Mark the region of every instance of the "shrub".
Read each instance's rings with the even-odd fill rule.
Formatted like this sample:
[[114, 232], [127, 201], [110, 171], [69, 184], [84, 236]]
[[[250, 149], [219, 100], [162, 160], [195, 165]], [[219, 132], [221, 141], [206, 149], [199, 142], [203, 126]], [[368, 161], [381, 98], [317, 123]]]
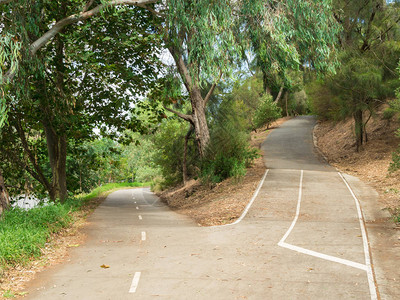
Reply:
[[311, 113], [317, 115], [320, 119], [327, 120], [338, 120], [343, 118], [344, 113], [341, 108], [341, 103], [340, 99], [333, 94], [327, 83], [321, 80], [315, 80], [306, 85], [306, 91], [308, 98], [310, 106]]
[[248, 142], [248, 134], [236, 128], [235, 123], [228, 119], [223, 122], [215, 124], [211, 133], [211, 141], [207, 151], [207, 153], [201, 164], [201, 178], [203, 182], [215, 184], [229, 177], [232, 177], [238, 180], [246, 174], [246, 168], [251, 165], [255, 158], [259, 156], [256, 149], [251, 149]]
[[390, 107], [386, 109], [383, 112], [382, 119], [387, 120], [391, 120], [397, 112], [392, 108]]
[[281, 117], [281, 110], [272, 99], [272, 98], [273, 97], [268, 94], [266, 94], [262, 97], [261, 101], [254, 114], [253, 120], [254, 124], [257, 128], [267, 125], [268, 128], [270, 124], [276, 120]]

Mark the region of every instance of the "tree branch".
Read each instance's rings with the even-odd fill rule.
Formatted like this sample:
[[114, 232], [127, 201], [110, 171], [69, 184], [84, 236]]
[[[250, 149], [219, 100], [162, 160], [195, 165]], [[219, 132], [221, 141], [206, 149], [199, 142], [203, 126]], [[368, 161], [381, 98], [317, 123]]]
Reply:
[[[85, 20], [97, 14], [104, 8], [109, 6], [126, 5], [140, 6], [155, 3], [159, 0], [113, 0], [105, 4], [101, 4], [88, 11], [84, 11], [80, 13], [72, 15], [60, 20], [56, 23], [45, 33], [39, 38], [30, 45], [30, 51], [32, 55], [35, 55], [37, 51], [58, 34], [65, 27], [74, 23]], [[14, 69], [12, 70], [8, 70], [4, 76], [2, 81], [0, 84], [6, 82], [10, 82], [15, 75], [16, 70]], [[11, 2], [11, 0], [0, 0], [0, 4]], [[85, 8], [88, 8], [91, 4], [91, 0], [86, 4]]]
[[273, 101], [276, 103], [278, 103], [281, 97], [284, 87], [283, 83], [280, 88], [279, 92], [275, 100]]
[[76, 22], [85, 20], [97, 14], [104, 8], [107, 6], [128, 5], [140, 6], [142, 5], [149, 4], [157, 2], [157, 0], [113, 0], [105, 4], [101, 4], [88, 11], [83, 12], [69, 16], [59, 21], [49, 30], [37, 40], [31, 44], [30, 49], [31, 53], [34, 54], [43, 46], [56, 35], [65, 27]]
[[211, 87], [204, 99], [204, 107], [206, 107], [207, 103], [211, 97], [211, 96], [214, 91], [217, 84], [215, 82]]
[[149, 7], [146, 5], [136, 5], [143, 8], [147, 10], [153, 14], [154, 16], [165, 17], [166, 17], [166, 15], [159, 12], [150, 7]]
[[175, 48], [171, 46], [171, 47], [168, 48], [171, 54], [175, 61], [175, 62], [184, 84], [189, 94], [191, 90], [193, 85], [192, 84], [192, 79], [190, 75], [189, 71], [182, 57]]
[[26, 139], [25, 134], [22, 128], [19, 117], [18, 116], [15, 120], [15, 125], [14, 127], [18, 133], [20, 137], [22, 145], [33, 167], [35, 171], [36, 172], [34, 172], [28, 168], [26, 168], [27, 171], [40, 182], [48, 188], [50, 188], [50, 184], [46, 177], [44, 175], [41, 168], [38, 164], [33, 154], [29, 148], [28, 142]]
[[164, 107], [165, 109], [175, 114], [179, 117], [191, 123], [192, 124], [194, 123], [193, 118], [191, 115], [184, 114], [180, 112], [174, 110], [165, 106]]
[[219, 77], [217, 81], [218, 82], [213, 83], [213, 84], [207, 94], [204, 98], [204, 107], [206, 107], [208, 100], [210, 100], [212, 93], [214, 93], [215, 88], [217, 85], [217, 84], [221, 79], [222, 75], [222, 71], [219, 72]]
[[89, 9], [92, 4], [93, 4], [94, 0], [91, 0], [87, 2], [82, 12], [85, 12]]

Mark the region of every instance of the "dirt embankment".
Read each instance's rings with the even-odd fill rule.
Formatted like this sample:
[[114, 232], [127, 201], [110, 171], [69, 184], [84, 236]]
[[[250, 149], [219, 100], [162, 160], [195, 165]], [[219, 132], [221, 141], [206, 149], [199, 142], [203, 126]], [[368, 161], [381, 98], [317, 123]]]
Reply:
[[392, 160], [392, 154], [399, 145], [400, 140], [396, 135], [396, 131], [400, 125], [395, 116], [392, 120], [384, 120], [383, 117], [384, 106], [371, 118], [366, 127], [367, 131], [368, 141], [359, 152], [355, 152], [354, 121], [350, 119], [340, 122], [326, 121], [328, 122], [319, 122], [314, 131], [317, 141], [318, 147], [326, 157], [329, 163], [344, 172], [358, 177], [372, 186], [379, 192], [381, 204], [392, 212], [400, 208], [400, 170], [393, 173], [387, 172]]
[[[187, 215], [193, 219], [201, 226], [209, 226], [226, 224], [234, 222], [239, 217], [250, 200], [260, 181], [266, 170], [262, 157], [258, 157], [252, 167], [247, 169], [246, 175], [237, 183], [232, 179], [228, 179], [218, 184], [211, 189], [207, 186], [201, 184], [199, 180], [192, 180], [185, 185], [163, 191], [157, 195], [174, 210], [179, 213]], [[277, 127], [290, 118], [282, 118], [273, 124], [269, 131], [264, 128], [260, 129], [255, 133], [251, 133], [251, 146], [260, 149], [261, 144], [265, 139], [273, 128]]]

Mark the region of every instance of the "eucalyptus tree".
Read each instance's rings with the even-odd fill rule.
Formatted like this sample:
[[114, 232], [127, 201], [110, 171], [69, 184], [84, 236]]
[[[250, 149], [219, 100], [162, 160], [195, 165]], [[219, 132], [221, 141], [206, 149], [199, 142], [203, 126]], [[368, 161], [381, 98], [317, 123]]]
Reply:
[[[394, 97], [394, 91], [399, 85], [396, 69], [400, 53], [400, 1], [388, 2], [384, 0], [374, 0], [352, 1], [336, 0], [335, 5], [335, 18], [344, 26], [339, 36], [341, 67], [336, 75], [331, 77], [328, 83], [332, 91], [337, 95], [337, 99], [340, 106], [340, 114], [344, 116], [352, 116], [355, 122], [355, 132], [356, 150], [359, 151], [360, 147], [367, 141], [366, 124], [377, 107], [388, 97]], [[370, 112], [366, 117], [365, 112]]]
[[[163, 36], [165, 43], [175, 62], [176, 69], [186, 89], [191, 106], [191, 114], [185, 114], [167, 107], [171, 111], [194, 126], [195, 133], [200, 155], [203, 156], [210, 138], [205, 111], [206, 106], [218, 82], [222, 79], [230, 76], [234, 65], [234, 61], [241, 58], [243, 53], [250, 50], [248, 46], [255, 52], [262, 68], [266, 72], [274, 68], [284, 70], [290, 67], [297, 67], [306, 61], [318, 69], [331, 68], [330, 62], [333, 55], [333, 45], [337, 31], [337, 27], [331, 13], [330, 0], [318, 1], [310, 0], [306, 1], [292, 0], [281, 1], [249, 0], [234, 1], [220, 0], [210, 2], [205, 0], [195, 1], [168, 0], [158, 4], [151, 11], [162, 20], [160, 30]], [[173, 95], [168, 94], [165, 103], [177, 102]], [[201, 91], [206, 82], [211, 83], [210, 88], [205, 91]]]
[[[0, 5], [3, 24], [2, 30], [3, 46], [0, 50], [0, 57], [5, 56], [7, 59], [1, 61], [0, 75], [1, 101], [11, 97], [7, 89], [11, 87], [15, 95], [21, 98], [29, 92], [32, 78], [43, 78], [47, 70], [43, 63], [46, 56], [45, 46], [53, 48], [55, 60], [59, 62], [54, 74], [55, 82], [53, 89], [61, 96], [65, 92], [58, 83], [65, 81], [64, 67], [61, 65], [65, 31], [74, 24], [83, 25], [85, 20], [101, 13], [107, 20], [107, 9], [114, 6], [125, 5], [145, 8], [157, 17], [156, 24], [167, 48], [175, 61], [176, 69], [186, 89], [192, 112], [186, 114], [170, 109], [180, 117], [193, 125], [200, 155], [204, 155], [210, 136], [205, 111], [206, 106], [218, 82], [223, 78], [230, 76], [234, 60], [240, 58], [250, 42], [247, 38], [254, 29], [261, 28], [253, 35], [252, 40], [268, 36], [273, 43], [273, 48], [254, 47], [254, 51], [261, 53], [265, 61], [269, 61], [272, 67], [285, 66], [287, 60], [301, 65], [300, 54], [303, 45], [314, 54], [302, 58], [309, 60], [319, 59], [322, 61], [330, 55], [332, 33], [336, 27], [331, 25], [331, 19], [327, 18], [330, 7], [330, 0], [317, 1], [313, 0], [304, 1], [296, 0], [275, 1], [269, 0], [242, 0], [238, 1], [218, 0], [211, 2], [207, 0], [191, 1], [169, 0], [164, 1], [150, 0], [89, 0], [51, 1], [1, 0]], [[67, 103], [63, 97], [56, 97], [53, 102], [60, 102], [59, 106], [70, 106], [73, 102]], [[207, 81], [212, 84], [205, 93], [202, 88]], [[139, 55], [143, 57], [153, 54], [144, 52]], [[9, 51], [13, 55], [4, 55]], [[58, 5], [65, 8], [59, 10]], [[35, 91], [41, 86], [35, 86]], [[64, 147], [62, 140], [60, 147]]]
[[[59, 198], [62, 202], [67, 197], [67, 152], [69, 140], [81, 141], [91, 137], [95, 126], [100, 128], [106, 124], [108, 128], [124, 128], [129, 125], [128, 111], [133, 96], [144, 91], [155, 77], [155, 68], [158, 60], [156, 56], [158, 43], [152, 28], [152, 16], [141, 8], [130, 10], [108, 8], [108, 17], [92, 19], [90, 26], [79, 24], [74, 28], [68, 27], [61, 30], [52, 43], [43, 46], [36, 58], [38, 68], [34, 69], [26, 67], [23, 61], [18, 72], [25, 72], [24, 97], [16, 96], [9, 104], [9, 126], [3, 127], [3, 155], [19, 167], [25, 168], [28, 173], [45, 187], [51, 199]], [[66, 1], [52, 1], [44, 11], [42, 23], [46, 23], [50, 20], [63, 20], [71, 8]], [[37, 139], [44, 139], [48, 156], [38, 155]], [[48, 158], [52, 176], [46, 174], [46, 162]], [[28, 28], [24, 28], [29, 36], [33, 34]], [[144, 52], [152, 55], [142, 56]], [[39, 73], [33, 73], [39, 68]], [[14, 81], [19, 80], [16, 76]]]

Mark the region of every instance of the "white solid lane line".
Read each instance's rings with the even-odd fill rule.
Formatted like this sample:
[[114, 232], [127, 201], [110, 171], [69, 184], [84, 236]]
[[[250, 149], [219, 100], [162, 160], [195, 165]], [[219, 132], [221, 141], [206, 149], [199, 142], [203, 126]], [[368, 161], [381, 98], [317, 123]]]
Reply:
[[348, 184], [342, 175], [338, 171], [338, 173], [346, 185], [354, 199], [355, 200], [361, 229], [363, 240], [364, 251], [366, 264], [362, 264], [355, 262], [332, 256], [321, 253], [300, 247], [286, 243], [285, 241], [293, 229], [298, 219], [300, 211], [302, 196], [303, 179], [303, 175], [304, 171], [302, 169], [300, 178], [298, 200], [295, 217], [291, 225], [287, 231], [278, 244], [281, 247], [285, 248], [305, 254], [341, 264], [360, 269], [366, 271], [367, 274], [371, 300], [376, 300], [377, 298], [376, 288], [375, 286], [373, 274], [370, 262], [369, 250], [368, 245], [365, 226], [359, 202]]
[[367, 267], [367, 273], [369, 285], [370, 290], [371, 298], [373, 300], [377, 299], [377, 293], [375, 284], [374, 275], [372, 270], [370, 254], [370, 250], [365, 226], [364, 219], [361, 209], [360, 203], [358, 199], [343, 176], [339, 171], [338, 173], [339, 175], [347, 187], [351, 194], [355, 202], [357, 210], [360, 226], [362, 235], [364, 251], [365, 261], [365, 263]]
[[338, 263], [362, 270], [367, 271], [367, 266], [356, 262], [336, 257], [328, 255], [318, 252], [310, 250], [283, 242], [279, 242], [279, 246], [304, 254], [316, 257], [326, 260]]
[[212, 226], [210, 227], [218, 227], [235, 225], [242, 221], [248, 212], [253, 203], [258, 195], [259, 192], [264, 182], [269, 171], [269, 169], [267, 169], [263, 177], [259, 183], [259, 184], [250, 201], [245, 208], [241, 216], [234, 222], [229, 224]]
[[301, 200], [302, 198], [302, 194], [303, 176], [303, 170], [301, 170], [300, 180], [299, 187], [298, 200], [297, 204], [296, 213], [294, 220], [293, 220], [291, 225], [287, 231], [278, 244], [279, 245], [283, 244], [291, 232], [295, 225], [299, 216]]
[[141, 240], [144, 241], [146, 240], [146, 232], [142, 231], [141, 234]]
[[139, 280], [140, 280], [141, 272], [136, 272], [132, 281], [131, 286], [129, 290], [129, 293], [135, 293], [138, 286]]

